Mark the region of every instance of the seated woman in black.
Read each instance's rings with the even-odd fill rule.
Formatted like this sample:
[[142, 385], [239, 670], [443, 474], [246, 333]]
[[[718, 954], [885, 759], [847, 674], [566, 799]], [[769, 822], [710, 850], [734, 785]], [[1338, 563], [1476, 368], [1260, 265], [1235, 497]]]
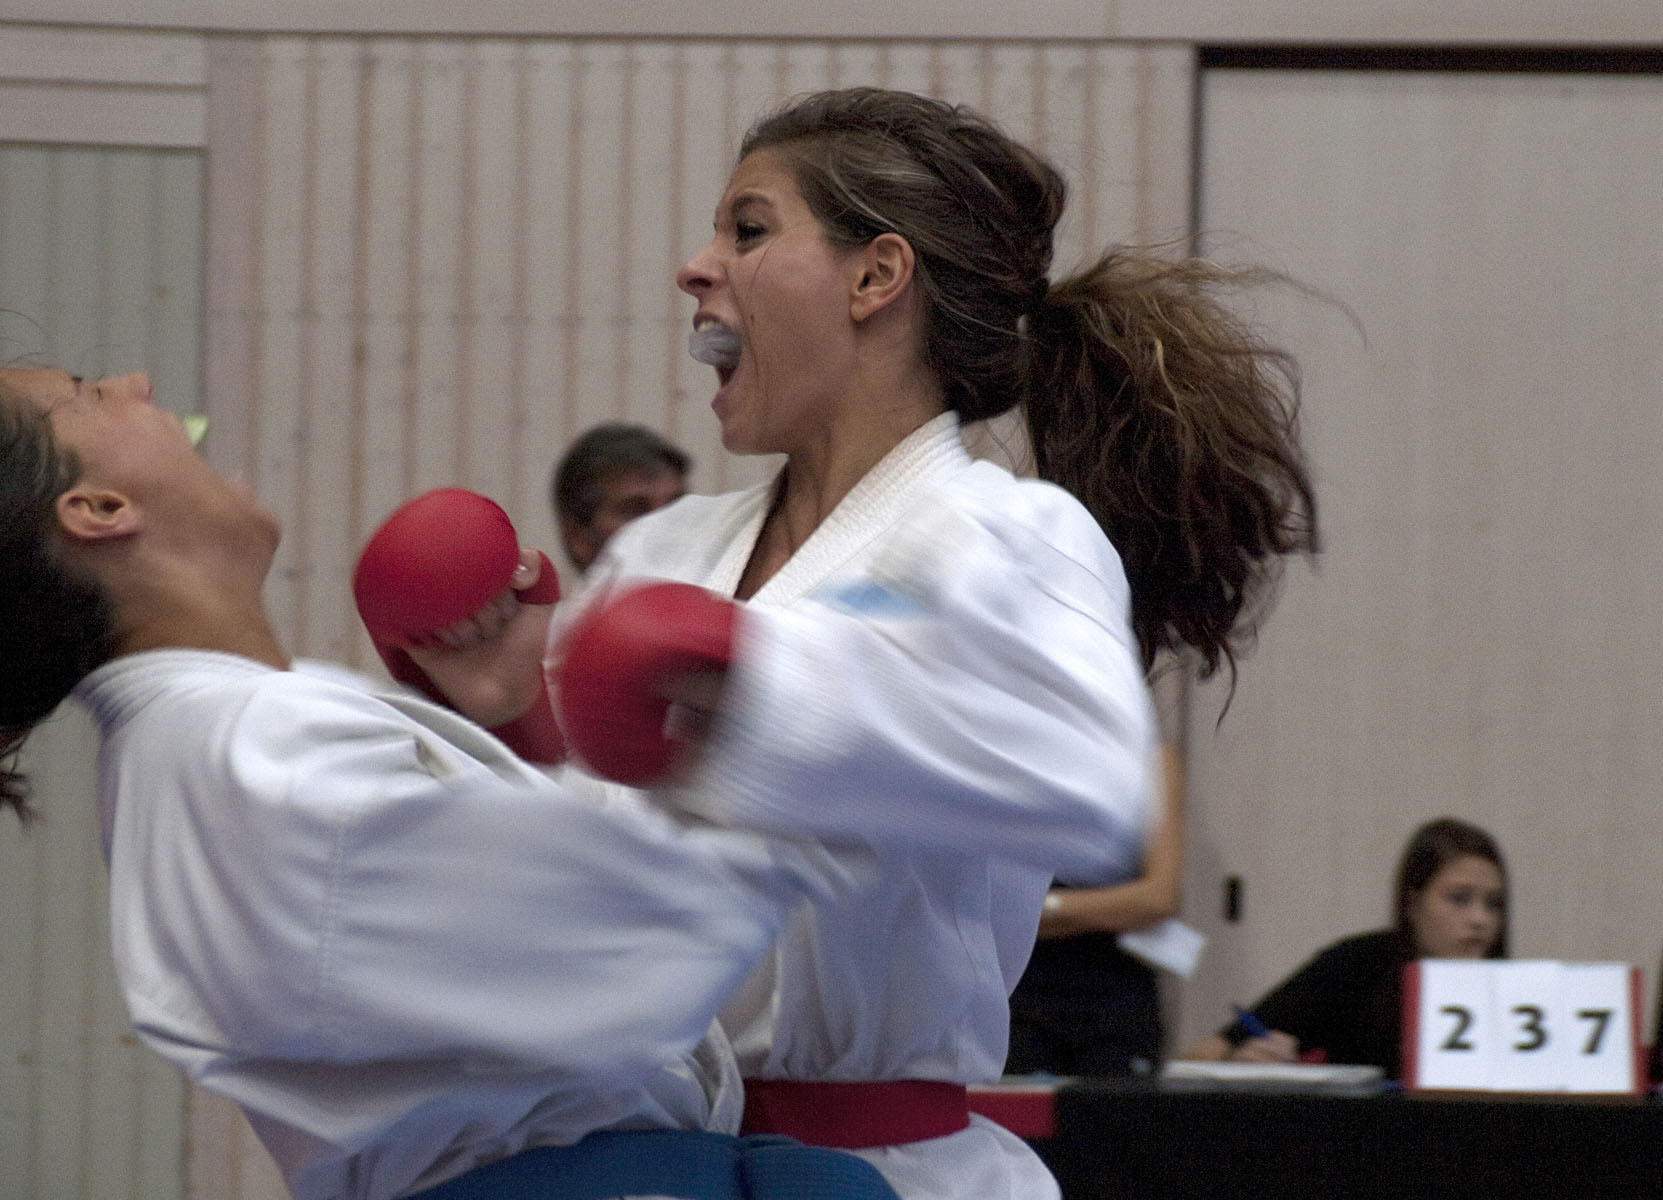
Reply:
[[1504, 958], [1507, 954], [1507, 886], [1505, 866], [1495, 839], [1474, 825], [1448, 817], [1429, 822], [1412, 836], [1399, 863], [1395, 927], [1348, 937], [1324, 950], [1252, 1006], [1251, 1013], [1269, 1033], [1256, 1036], [1239, 1020], [1188, 1049], [1182, 1057], [1192, 1059], [1287, 1062], [1299, 1059], [1381, 1066], [1391, 1079], [1400, 1074], [1403, 965], [1415, 958]]

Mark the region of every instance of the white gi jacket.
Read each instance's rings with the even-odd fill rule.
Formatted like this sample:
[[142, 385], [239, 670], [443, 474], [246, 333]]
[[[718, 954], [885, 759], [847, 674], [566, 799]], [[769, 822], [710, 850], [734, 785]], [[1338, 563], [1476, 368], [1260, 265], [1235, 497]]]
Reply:
[[[1085, 884], [1131, 877], [1141, 861], [1155, 735], [1153, 712], [1128, 619], [1129, 594], [1118, 556], [1088, 512], [1063, 490], [969, 458], [950, 413], [927, 424], [896, 447], [850, 493], [748, 604], [712, 750], [696, 781], [673, 801], [722, 824], [873, 846], [881, 858], [876, 886], [798, 911], [768, 963], [722, 1015], [746, 1075], [771, 1079], [992, 1081], [1000, 1075], [1008, 1042], [1008, 996], [1031, 953], [1042, 899], [1054, 874]], [[676, 579], [733, 594], [774, 494], [772, 484], [737, 494], [688, 498], [626, 526], [590, 573], [586, 593], [636, 576]], [[980, 1118], [954, 1136], [864, 1153], [908, 1200], [1056, 1196], [1056, 1185], [1027, 1144]]]
[[167, 649], [123, 657], [94, 672], [76, 691], [101, 726], [101, 814], [111, 879], [112, 940], [117, 973], [135, 1026], [148, 1044], [198, 1082], [240, 1104], [299, 1200], [382, 1200], [422, 1188], [531, 1145], [568, 1143], [600, 1127], [736, 1129], [741, 1098], [730, 1049], [711, 1022], [718, 1006], [762, 956], [804, 890], [843, 887], [845, 872], [819, 850], [711, 829], [691, 830], [639, 806], [599, 804], [599, 787], [582, 776], [553, 779], [524, 764], [479, 728], [411, 694], [372, 695], [370, 684], [334, 667], [279, 671], [229, 654]]

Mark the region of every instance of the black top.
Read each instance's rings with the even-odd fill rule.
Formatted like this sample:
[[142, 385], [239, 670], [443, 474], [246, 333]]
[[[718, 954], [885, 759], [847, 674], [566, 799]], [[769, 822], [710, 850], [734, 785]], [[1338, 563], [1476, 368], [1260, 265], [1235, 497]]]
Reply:
[[1120, 948], [1117, 933], [1089, 932], [1071, 936], [1038, 940], [1016, 991], [1016, 996], [1063, 998], [1108, 1005], [1131, 994], [1141, 997], [1154, 994], [1155, 972]]
[[[1349, 937], [1326, 948], [1252, 1006], [1252, 1011], [1266, 1027], [1291, 1034], [1297, 1039], [1302, 1054], [1320, 1050], [1328, 1063], [1378, 1065], [1393, 1079], [1400, 1076], [1403, 996], [1403, 968], [1410, 959], [1395, 930], [1381, 930]], [[1247, 1039], [1237, 1022], [1219, 1032], [1235, 1045]]]
[[1080, 1076], [1122, 1076], [1150, 1072], [1159, 1062], [1164, 1041], [1158, 986], [1154, 971], [1119, 948], [1114, 932], [1090, 932], [1067, 937], [1039, 940], [1023, 976], [1010, 998], [1011, 1036], [1005, 1071], [1011, 1075], [1036, 1072]]

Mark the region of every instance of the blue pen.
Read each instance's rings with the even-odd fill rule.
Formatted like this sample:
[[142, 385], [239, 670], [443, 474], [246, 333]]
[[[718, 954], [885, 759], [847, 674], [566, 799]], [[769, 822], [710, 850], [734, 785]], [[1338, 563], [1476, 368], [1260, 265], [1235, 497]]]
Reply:
[[1259, 1038], [1268, 1037], [1271, 1032], [1253, 1012], [1238, 1005], [1232, 1005], [1238, 1026], [1251, 1038]]

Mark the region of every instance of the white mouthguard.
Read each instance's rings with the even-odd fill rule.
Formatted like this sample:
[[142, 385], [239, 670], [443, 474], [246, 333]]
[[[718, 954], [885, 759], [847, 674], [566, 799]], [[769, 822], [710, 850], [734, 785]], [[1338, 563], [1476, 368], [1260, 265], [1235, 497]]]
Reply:
[[692, 332], [689, 337], [689, 352], [694, 359], [703, 364], [719, 368], [732, 368], [740, 361], [741, 343], [739, 336], [731, 330], [719, 325], [710, 325]]

